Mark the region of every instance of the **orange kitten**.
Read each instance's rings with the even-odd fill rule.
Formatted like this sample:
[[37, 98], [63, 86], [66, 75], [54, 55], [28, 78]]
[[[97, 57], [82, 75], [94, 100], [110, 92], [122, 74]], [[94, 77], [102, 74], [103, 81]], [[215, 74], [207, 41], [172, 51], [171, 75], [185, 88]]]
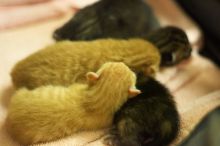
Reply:
[[55, 140], [83, 130], [90, 130], [108, 127], [111, 125], [114, 113], [127, 101], [128, 97], [135, 96], [141, 92], [135, 88], [136, 80], [135, 74], [123, 63], [105, 63], [96, 73], [92, 72], [87, 73], [87, 84], [73, 84], [68, 87], [58, 86], [44, 86], [31, 90], [24, 88], [19, 89], [11, 99], [7, 121], [8, 130], [12, 137], [22, 144], [26, 145]]
[[89, 41], [78, 41], [74, 42], [68, 41], [59, 42], [53, 45], [47, 47], [35, 53], [16, 64], [11, 74], [14, 85], [18, 88], [22, 87], [26, 87], [32, 89], [44, 85], [62, 85], [67, 86], [75, 82], [81, 83], [85, 83], [84, 75], [89, 71], [96, 71], [103, 64], [110, 61], [113, 62], [123, 62], [129, 67], [137, 74], [139, 78], [143, 77], [147, 75], [154, 75], [157, 70], [158, 70], [160, 62], [160, 55], [157, 48], [156, 48], [150, 43], [144, 40], [140, 39], [119, 40], [113, 39], [99, 39], [101, 40]]

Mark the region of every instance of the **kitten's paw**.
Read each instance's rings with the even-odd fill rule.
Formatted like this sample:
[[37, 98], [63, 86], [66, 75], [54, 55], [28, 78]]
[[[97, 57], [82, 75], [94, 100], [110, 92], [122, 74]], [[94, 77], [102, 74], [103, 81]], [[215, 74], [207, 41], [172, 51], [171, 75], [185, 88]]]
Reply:
[[105, 138], [104, 136], [103, 143], [104, 144], [107, 146], [120, 146], [120, 142], [118, 138], [116, 137], [118, 136], [112, 135], [107, 135]]
[[152, 65], [150, 66], [147, 68], [146, 67], [145, 74], [145, 75], [149, 76], [153, 76], [153, 78], [158, 70], [158, 67], [154, 65]]

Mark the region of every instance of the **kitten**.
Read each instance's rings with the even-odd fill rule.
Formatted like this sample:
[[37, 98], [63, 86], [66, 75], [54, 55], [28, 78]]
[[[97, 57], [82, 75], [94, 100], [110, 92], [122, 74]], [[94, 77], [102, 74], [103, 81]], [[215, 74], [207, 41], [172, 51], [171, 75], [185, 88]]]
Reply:
[[92, 5], [82, 9], [70, 20], [65, 24], [61, 27], [57, 29], [54, 33], [53, 37], [57, 40], [92, 40], [102, 38], [121, 38], [125, 39], [137, 37], [145, 39], [151, 42], [158, 48], [162, 58], [161, 62], [161, 66], [166, 66], [175, 65], [186, 59], [190, 57], [191, 53], [191, 46], [189, 42], [188, 38], [186, 34], [182, 29], [175, 27], [171, 26], [169, 27], [159, 28], [159, 24], [156, 17], [152, 12], [150, 6], [146, 5], [148, 4], [142, 0], [123, 0], [102, 0]]
[[188, 58], [192, 55], [191, 54], [192, 49], [190, 43], [186, 34], [182, 29], [176, 27], [170, 26], [169, 26], [149, 32], [146, 36], [147, 40], [148, 40], [155, 45], [159, 49], [161, 56], [161, 66], [168, 66], [175, 65]]
[[150, 43], [141, 39], [118, 40], [110, 39], [101, 39], [103, 40], [88, 41], [78, 41], [74, 42], [68, 41], [59, 42], [53, 45], [47, 47], [35, 53], [16, 64], [11, 73], [12, 80], [16, 88], [25, 87], [32, 89], [44, 85], [59, 85], [68, 86], [75, 82], [83, 83], [85, 80], [84, 75], [89, 71], [96, 71], [103, 64], [110, 61], [115, 62], [123, 62], [132, 69], [135, 73], [139, 75], [140, 80], [144, 79], [145, 75], [154, 75], [158, 70], [160, 62], [160, 56], [158, 50]]
[[169, 144], [174, 140], [178, 133], [179, 129], [179, 115], [177, 111], [175, 103], [172, 96], [166, 88], [161, 84], [153, 78], [149, 78], [145, 83], [137, 87], [141, 89], [142, 93], [135, 97], [129, 100], [123, 105], [119, 111], [117, 111], [114, 117], [113, 123], [115, 126], [111, 131], [109, 136], [104, 140], [107, 145], [118, 146], [165, 146]]
[[72, 40], [91, 40], [99, 38], [126, 38], [142, 36], [143, 35], [150, 30], [152, 30], [159, 27], [159, 24], [157, 20], [150, 7], [142, 0], [101, 0], [91, 5], [86, 7], [80, 10], [63, 26], [55, 31], [53, 37], [57, 40], [63, 40], [67, 39]]
[[140, 93], [140, 91], [135, 87], [136, 77], [134, 73], [123, 63], [109, 63], [104, 64], [96, 73], [92, 72], [87, 73], [87, 84], [74, 84], [68, 87], [58, 86], [44, 86], [31, 90], [23, 88], [17, 91], [11, 100], [7, 121], [8, 130], [12, 137], [22, 144], [27, 145], [54, 140], [64, 137], [83, 130], [90, 130], [108, 127], [112, 122], [113, 115], [127, 99]]

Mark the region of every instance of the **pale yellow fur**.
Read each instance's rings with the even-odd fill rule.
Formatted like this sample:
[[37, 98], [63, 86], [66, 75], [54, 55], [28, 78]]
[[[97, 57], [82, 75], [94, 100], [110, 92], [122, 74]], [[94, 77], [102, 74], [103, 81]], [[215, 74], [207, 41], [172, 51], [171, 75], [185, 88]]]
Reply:
[[90, 130], [108, 127], [112, 122], [113, 115], [128, 98], [128, 91], [130, 87], [135, 88], [136, 78], [133, 72], [123, 63], [106, 63], [97, 71], [98, 79], [94, 81], [88, 81], [88, 84], [73, 84], [68, 87], [60, 86], [51, 86], [53, 85], [44, 86], [31, 90], [24, 88], [19, 89], [12, 98], [7, 119], [8, 130], [12, 137], [24, 145], [32, 144], [54, 140], [67, 136], [79, 131], [86, 130]]
[[124, 62], [128, 66], [136, 73], [142, 73], [142, 75], [154, 75], [157, 70], [158, 70], [160, 62], [160, 55], [157, 48], [156, 48], [150, 43], [144, 40], [140, 39], [119, 40], [115, 39], [99, 39], [101, 40], [89, 41], [78, 41], [74, 42], [68, 41], [59, 42], [53, 45], [47, 47], [35, 53], [16, 64], [11, 74], [13, 83], [17, 88], [24, 87], [31, 89], [44, 85], [62, 85], [67, 86], [75, 82], [84, 83], [85, 79], [84, 76], [86, 72], [91, 71], [96, 71], [103, 64], [110, 61], [115, 62]]

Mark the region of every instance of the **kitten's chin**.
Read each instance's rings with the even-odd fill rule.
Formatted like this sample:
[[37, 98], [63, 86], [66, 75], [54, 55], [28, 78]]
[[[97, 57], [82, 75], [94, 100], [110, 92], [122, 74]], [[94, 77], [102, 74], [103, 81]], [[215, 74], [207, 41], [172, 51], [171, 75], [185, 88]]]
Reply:
[[189, 57], [189, 58], [182, 61], [176, 66], [179, 68], [184, 68], [184, 67], [189, 65], [192, 61], [193, 59], [192, 58], [194, 57]]

